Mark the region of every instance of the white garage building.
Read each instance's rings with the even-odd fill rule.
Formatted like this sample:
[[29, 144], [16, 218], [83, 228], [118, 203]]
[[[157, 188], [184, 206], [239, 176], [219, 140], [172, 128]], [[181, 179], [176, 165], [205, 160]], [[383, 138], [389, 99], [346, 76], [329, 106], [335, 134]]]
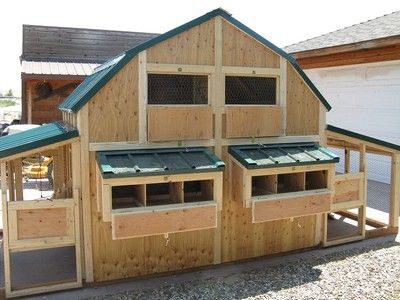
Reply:
[[[327, 123], [396, 144], [400, 144], [400, 10], [387, 15], [329, 33], [286, 47], [285, 50], [293, 55], [325, 97], [329, 100], [333, 108], [327, 115]], [[367, 159], [369, 174], [369, 179], [386, 183], [390, 183], [390, 160], [386, 157], [369, 154]]]

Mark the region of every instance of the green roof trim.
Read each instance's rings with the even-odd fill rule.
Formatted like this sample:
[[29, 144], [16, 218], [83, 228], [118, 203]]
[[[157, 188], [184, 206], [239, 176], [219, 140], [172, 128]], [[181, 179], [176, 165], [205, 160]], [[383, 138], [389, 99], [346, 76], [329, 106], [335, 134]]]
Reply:
[[208, 172], [222, 172], [225, 166], [224, 162], [208, 149], [204, 147], [197, 147], [193, 148], [181, 148], [159, 149], [128, 150], [102, 151], [97, 152], [96, 156], [98, 165], [104, 178], [132, 177], [143, 176], [193, 173]]
[[400, 145], [388, 142], [375, 138], [365, 135], [348, 130], [341, 128], [328, 124], [327, 125], [326, 129], [333, 132], [345, 135], [351, 137], [355, 138], [368, 142], [372, 143], [389, 148], [395, 150], [400, 151]]
[[59, 107], [60, 110], [75, 113], [79, 111], [102, 87], [134, 57], [143, 51], [161, 42], [166, 40], [191, 28], [199, 25], [217, 16], [220, 16], [278, 54], [286, 58], [289, 62], [296, 70], [325, 107], [328, 111], [332, 108], [326, 100], [299, 66], [293, 57], [258, 34], [234, 18], [224, 10], [219, 8], [182, 25], [135, 47], [108, 61], [104, 64], [98, 67], [93, 74], [87, 77], [64, 101]]
[[239, 162], [248, 169], [272, 168], [281, 167], [307, 165], [333, 163], [339, 162], [339, 157], [326, 148], [322, 147], [315, 143], [291, 143], [289, 144], [277, 144], [265, 145], [261, 144], [257, 145], [250, 145], [230, 146], [228, 151]]
[[74, 138], [79, 136], [78, 130], [75, 129], [62, 122], [54, 122], [14, 134], [8, 135], [0, 138], [0, 159], [2, 159], [17, 154], [52, 144]]

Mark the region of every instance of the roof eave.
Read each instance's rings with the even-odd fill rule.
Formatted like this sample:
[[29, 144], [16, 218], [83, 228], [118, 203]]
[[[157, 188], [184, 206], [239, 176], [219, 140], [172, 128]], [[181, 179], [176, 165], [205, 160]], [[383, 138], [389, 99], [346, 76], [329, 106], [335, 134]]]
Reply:
[[395, 35], [397, 36], [393, 36], [376, 39], [371, 40], [367, 40], [353, 43], [336, 45], [334, 46], [321, 48], [307, 49], [309, 50], [291, 52], [291, 55], [297, 59], [309, 58], [314, 57], [330, 55], [343, 53], [361, 50], [367, 50], [380, 48], [387, 47], [400, 44], [400, 35]]

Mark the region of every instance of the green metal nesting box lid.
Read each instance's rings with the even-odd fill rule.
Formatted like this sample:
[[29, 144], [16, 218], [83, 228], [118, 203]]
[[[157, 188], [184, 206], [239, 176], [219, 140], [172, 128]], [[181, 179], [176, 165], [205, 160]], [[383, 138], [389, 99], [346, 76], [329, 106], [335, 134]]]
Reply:
[[316, 164], [335, 163], [339, 162], [339, 157], [326, 148], [322, 147], [315, 143], [294, 143], [290, 144], [280, 144], [266, 145], [262, 144], [256, 145], [229, 146], [229, 153], [244, 166], [248, 169], [265, 168], [291, 166]]
[[201, 147], [195, 148], [182, 148], [132, 150], [102, 151], [97, 152], [97, 162], [104, 178], [143, 176], [191, 173], [223, 171], [225, 166], [224, 162], [208, 149]]

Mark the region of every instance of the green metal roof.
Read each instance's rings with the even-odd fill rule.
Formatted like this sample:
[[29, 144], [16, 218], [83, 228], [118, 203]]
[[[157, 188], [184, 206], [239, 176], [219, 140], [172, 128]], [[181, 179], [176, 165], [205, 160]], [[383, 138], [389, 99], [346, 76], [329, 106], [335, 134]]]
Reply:
[[400, 145], [388, 142], [368, 136], [358, 133], [344, 129], [328, 124], [327, 126], [327, 130], [341, 134], [351, 137], [366, 141], [392, 149], [399, 151], [400, 151]]
[[102, 173], [103, 178], [126, 177], [160, 175], [204, 172], [223, 171], [225, 166], [224, 162], [220, 160], [217, 156], [208, 149], [203, 147], [198, 147], [194, 148], [182, 148], [160, 149], [128, 150], [130, 151], [121, 150], [115, 151], [101, 151], [97, 152], [97, 162]]
[[55, 122], [14, 134], [2, 137], [0, 137], [0, 157], [1, 159], [6, 157], [41, 147], [73, 138], [79, 136], [79, 132], [75, 129], [62, 122]]
[[316, 164], [335, 163], [339, 162], [339, 157], [329, 150], [314, 143], [294, 143], [290, 144], [283, 144], [263, 145], [264, 144], [255, 145], [229, 146], [229, 153], [237, 160], [248, 169], [279, 167]]
[[217, 16], [220, 16], [278, 54], [287, 59], [300, 75], [315, 94], [326, 108], [328, 111], [332, 108], [326, 100], [299, 66], [294, 58], [281, 49], [276, 46], [234, 18], [223, 9], [217, 9], [208, 13], [178, 27], [135, 47], [110, 60], [95, 70], [95, 72], [84, 80], [65, 100], [59, 107], [62, 111], [77, 112], [119, 71], [134, 57], [141, 52], [180, 33], [207, 21]]

